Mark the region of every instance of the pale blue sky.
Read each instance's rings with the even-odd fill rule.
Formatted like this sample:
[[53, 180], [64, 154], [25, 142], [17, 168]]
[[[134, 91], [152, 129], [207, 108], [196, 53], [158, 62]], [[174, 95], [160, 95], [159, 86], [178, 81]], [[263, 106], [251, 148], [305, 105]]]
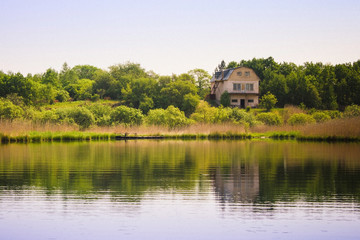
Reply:
[[310, 61], [336, 64], [360, 60], [360, 0], [354, 0], [271, 0], [246, 1], [224, 0], [220, 1], [204, 0], [134, 0], [128, 1], [116, 0], [0, 0], [0, 70], [27, 73], [41, 73], [50, 67], [60, 70], [63, 63], [67, 62], [70, 66], [81, 64], [89, 64], [105, 69], [112, 65], [129, 61], [139, 63], [147, 70], [152, 70], [162, 75], [183, 73], [195, 68], [202, 68], [212, 73], [217, 64], [223, 59], [227, 62], [234, 60], [274, 57], [277, 62], [292, 62], [299, 64]]

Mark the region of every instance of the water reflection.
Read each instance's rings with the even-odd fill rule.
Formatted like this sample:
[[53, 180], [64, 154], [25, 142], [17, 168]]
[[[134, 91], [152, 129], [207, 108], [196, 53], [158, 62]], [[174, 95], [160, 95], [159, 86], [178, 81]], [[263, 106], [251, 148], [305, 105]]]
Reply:
[[323, 200], [327, 198], [352, 198], [359, 201], [360, 183], [359, 173], [360, 169], [360, 149], [358, 144], [299, 143], [295, 142], [215, 141], [131, 141], [123, 142], [67, 143], [37, 144], [13, 144], [0, 146], [0, 186], [4, 189], [24, 189], [35, 187], [46, 190], [48, 195], [57, 190], [64, 194], [100, 194], [105, 191], [115, 195], [120, 194], [128, 197], [127, 201], [139, 201], [144, 193], [160, 189], [176, 191], [208, 191], [211, 185], [220, 202], [260, 202], [293, 201], [300, 197], [310, 201]]
[[[360, 233], [358, 229], [360, 212], [360, 144], [344, 144], [250, 141], [129, 141], [120, 142], [16, 144], [0, 145], [0, 223], [0, 239], [117, 239], [121, 238], [132, 239], [186, 239], [237, 239], [241, 236], [246, 239], [313, 239], [323, 239], [357, 238]], [[17, 230], [21, 225], [23, 231]]]

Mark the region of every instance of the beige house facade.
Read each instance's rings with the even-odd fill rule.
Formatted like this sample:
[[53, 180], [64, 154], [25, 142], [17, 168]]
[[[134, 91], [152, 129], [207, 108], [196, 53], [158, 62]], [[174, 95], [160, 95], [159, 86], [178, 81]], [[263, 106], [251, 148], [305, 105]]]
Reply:
[[211, 98], [219, 102], [222, 94], [226, 91], [230, 94], [230, 106], [244, 108], [249, 107], [256, 107], [259, 103], [259, 83], [260, 79], [256, 74], [251, 68], [243, 67], [239, 67], [237, 68], [227, 69], [215, 73], [210, 81], [211, 85]]

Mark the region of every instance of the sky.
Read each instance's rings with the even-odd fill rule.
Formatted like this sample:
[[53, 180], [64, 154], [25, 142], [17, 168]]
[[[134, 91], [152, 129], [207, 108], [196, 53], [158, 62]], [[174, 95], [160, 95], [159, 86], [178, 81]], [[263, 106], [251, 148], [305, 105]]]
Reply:
[[354, 0], [224, 0], [218, 1], [206, 0], [56, 0], [0, 0], [0, 70], [5, 72], [42, 73], [51, 67], [59, 71], [65, 62], [70, 66], [89, 64], [106, 70], [109, 66], [131, 62], [138, 63], [144, 68], [161, 75], [180, 74], [196, 68], [203, 68], [211, 74], [222, 59], [226, 62], [272, 57], [278, 62], [292, 62], [299, 64], [312, 61], [334, 64], [352, 62], [360, 60], [360, 0]]

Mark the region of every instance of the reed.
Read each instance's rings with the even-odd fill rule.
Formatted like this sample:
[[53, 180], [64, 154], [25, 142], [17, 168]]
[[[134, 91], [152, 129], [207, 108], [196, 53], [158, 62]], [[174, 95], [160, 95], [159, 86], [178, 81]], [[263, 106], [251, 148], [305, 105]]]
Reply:
[[161, 136], [168, 139], [181, 139], [185, 140], [200, 139], [240, 139], [261, 138], [284, 139], [293, 139], [315, 141], [356, 141], [360, 140], [360, 117], [329, 120], [322, 123], [317, 123], [300, 126], [291, 126], [286, 124], [281, 126], [276, 126], [258, 125], [247, 129], [242, 125], [229, 123], [217, 124], [195, 124], [185, 127], [173, 129], [160, 126], [149, 126], [145, 125], [128, 127], [130, 126], [93, 127], [85, 131], [81, 131], [76, 127], [67, 125], [35, 124], [25, 121], [0, 121], [0, 143], [7, 143], [16, 142], [20, 143], [37, 142], [82, 141], [92, 141], [113, 140], [118, 136], [122, 135], [133, 136]]

